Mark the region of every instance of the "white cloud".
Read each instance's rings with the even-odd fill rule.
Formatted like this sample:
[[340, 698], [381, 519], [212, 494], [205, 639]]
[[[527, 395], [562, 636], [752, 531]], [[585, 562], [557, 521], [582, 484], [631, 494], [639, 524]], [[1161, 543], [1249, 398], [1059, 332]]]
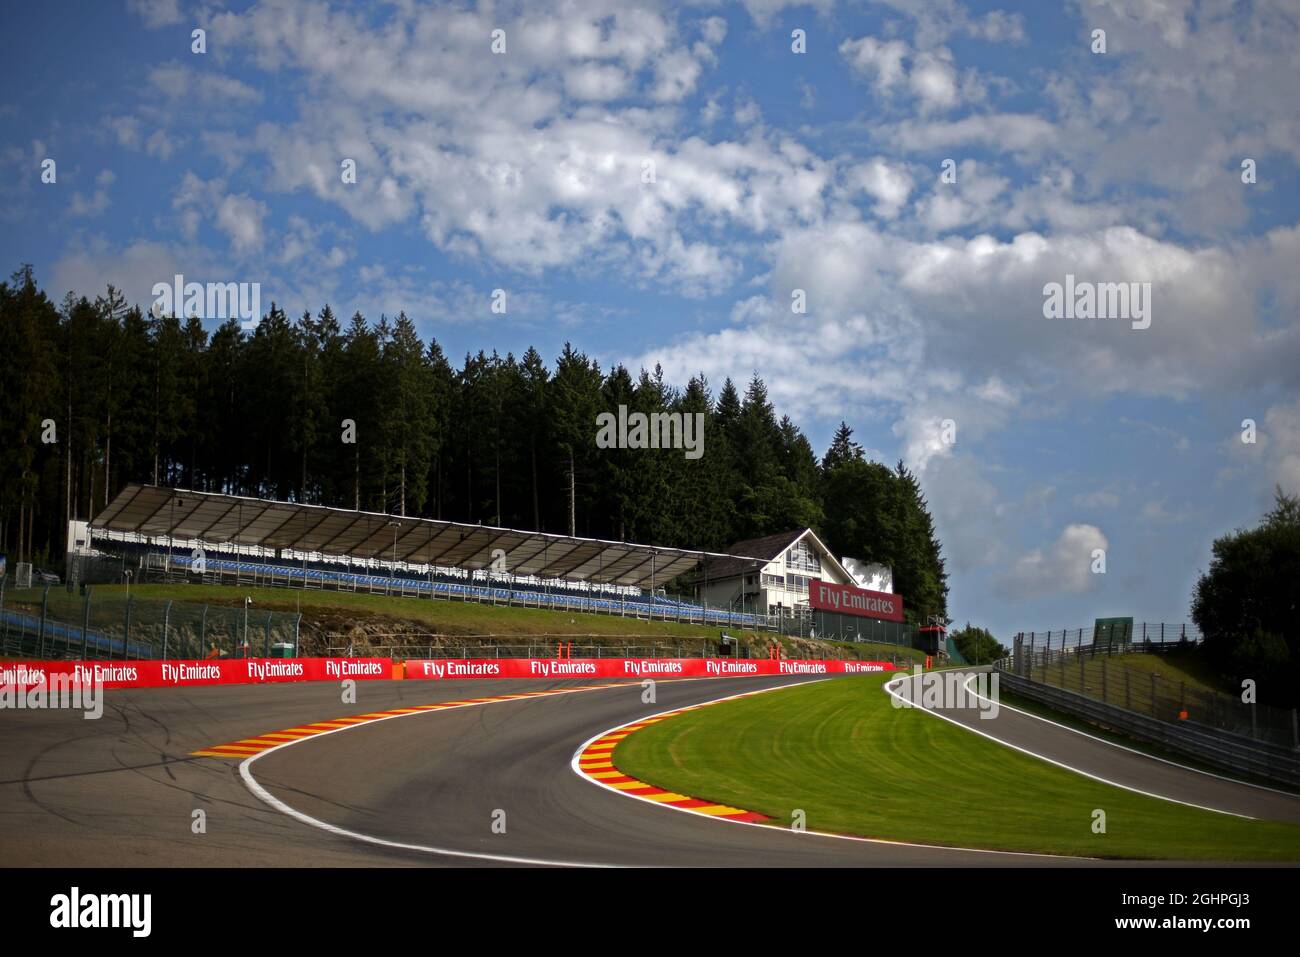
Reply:
[[73, 193], [69, 207], [70, 214], [75, 217], [93, 217], [101, 215], [112, 204], [108, 194], [108, 189], [117, 178], [111, 170], [104, 169], [96, 177], [96, 188], [92, 196], [88, 199], [79, 191]]
[[173, 196], [172, 205], [180, 218], [183, 233], [188, 240], [194, 240], [200, 227], [205, 223], [211, 223], [228, 238], [234, 256], [241, 258], [262, 250], [265, 240], [264, 221], [268, 213], [268, 205], [245, 194], [227, 193], [224, 181], [217, 179], [205, 181], [192, 173], [186, 173]]
[[629, 82], [627, 74], [617, 66], [598, 63], [584, 63], [569, 69], [565, 75], [565, 90], [574, 99], [585, 100], [604, 101], [618, 98], [627, 90]]
[[882, 219], [891, 220], [896, 218], [909, 198], [914, 185], [913, 178], [905, 167], [890, 162], [882, 157], [874, 157], [854, 168], [852, 180], [876, 201], [873, 212]]
[[909, 54], [908, 44], [900, 40], [880, 40], [871, 36], [864, 36], [856, 40], [845, 40], [840, 46], [839, 51], [855, 71], [869, 78], [878, 89], [887, 92], [898, 86], [907, 77], [903, 61]]
[[147, 27], [156, 28], [178, 24], [184, 20], [177, 0], [127, 0], [127, 8], [142, 19]]
[[919, 99], [922, 113], [951, 108], [958, 103], [958, 86], [956, 72], [949, 58], [930, 53], [923, 53], [915, 57], [908, 78], [908, 86]]
[[1003, 597], [1025, 599], [1061, 593], [1083, 593], [1096, 586], [1099, 576], [1093, 573], [1094, 551], [1109, 549], [1108, 539], [1095, 525], [1079, 523], [1066, 526], [1055, 540], [1046, 546], [1034, 549], [1018, 558], [1007, 571], [997, 578], [997, 589]]
[[262, 95], [257, 89], [234, 77], [204, 72], [175, 63], [154, 67], [149, 74], [150, 83], [170, 100], [189, 100], [218, 105], [232, 105], [256, 103], [261, 101]]

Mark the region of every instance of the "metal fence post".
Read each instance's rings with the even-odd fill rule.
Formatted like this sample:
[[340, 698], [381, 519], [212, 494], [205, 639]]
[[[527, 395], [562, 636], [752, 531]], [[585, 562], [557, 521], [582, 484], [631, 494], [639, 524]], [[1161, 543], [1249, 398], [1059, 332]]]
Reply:
[[164, 623], [162, 646], [162, 657], [164, 661], [167, 657], [169, 630], [170, 609], [172, 601], [167, 599], [164, 609]]
[[128, 651], [130, 640], [131, 617], [133, 597], [128, 595], [124, 612], [124, 633], [123, 635], [124, 657], [128, 657], [129, 653]]
[[41, 616], [39, 624], [38, 635], [38, 657], [44, 657], [44, 643], [47, 613], [49, 584], [46, 584], [43, 592]]
[[1156, 716], [1157, 709], [1156, 702], [1156, 688], [1157, 676], [1153, 671], [1150, 676], [1151, 692], [1151, 711], [1152, 717]]
[[[88, 586], [83, 594], [83, 616], [82, 639], [82, 655], [83, 659], [88, 658], [88, 626], [90, 610], [91, 590]], [[110, 661], [112, 657], [112, 648], [110, 644], [109, 653]]]

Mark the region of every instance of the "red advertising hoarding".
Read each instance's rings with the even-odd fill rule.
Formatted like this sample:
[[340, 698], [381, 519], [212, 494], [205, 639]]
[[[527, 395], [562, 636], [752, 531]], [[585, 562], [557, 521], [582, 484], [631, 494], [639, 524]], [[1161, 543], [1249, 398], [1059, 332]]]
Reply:
[[405, 678], [430, 680], [476, 678], [585, 678], [589, 679], [606, 678], [642, 679], [647, 678], [696, 678], [820, 674], [846, 674], [882, 672], [896, 670], [891, 662], [867, 661], [757, 659], [632, 659], [618, 658], [596, 659], [408, 659], [405, 670]]
[[809, 601], [812, 608], [826, 611], [884, 620], [902, 622], [904, 618], [902, 595], [867, 590], [851, 585], [840, 585], [814, 579], [809, 584]]
[[551, 658], [517, 659], [416, 659], [406, 661], [403, 670], [395, 675], [391, 658], [232, 659], [205, 660], [65, 661], [0, 661], [0, 687], [27, 689], [67, 681], [113, 688], [189, 687], [202, 686], [403, 677], [407, 679], [604, 679], [689, 678], [870, 673], [896, 670], [894, 663], [879, 661], [696, 658], [633, 659], [627, 658], [585, 659]]
[[0, 684], [27, 687], [47, 683], [54, 676], [65, 676], [84, 683], [97, 682], [108, 688], [129, 688], [269, 683], [349, 679], [364, 680], [391, 679], [392, 661], [386, 658], [227, 658], [208, 660], [47, 661], [3, 662], [0, 666]]

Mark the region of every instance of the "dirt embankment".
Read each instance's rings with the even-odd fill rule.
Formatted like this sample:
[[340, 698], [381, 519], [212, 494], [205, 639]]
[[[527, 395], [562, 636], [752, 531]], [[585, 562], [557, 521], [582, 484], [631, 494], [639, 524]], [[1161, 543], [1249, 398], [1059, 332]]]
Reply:
[[[350, 653], [357, 656], [412, 657], [427, 655], [466, 657], [492, 656], [552, 657], [561, 643], [575, 656], [696, 657], [734, 654], [731, 642], [722, 641], [723, 628], [706, 635], [680, 637], [638, 632], [636, 621], [629, 621], [627, 634], [616, 635], [584, 633], [581, 623], [570, 625], [568, 630], [545, 633], [489, 630], [457, 623], [440, 624], [435, 631], [429, 622], [378, 614], [366, 614], [330, 609], [303, 609], [300, 653], [305, 656]], [[741, 657], [766, 658], [776, 643], [782, 657], [794, 659], [873, 659], [893, 656], [894, 651], [872, 646], [853, 647], [806, 638], [726, 631], [727, 636], [739, 639]], [[901, 656], [908, 656], [909, 649], [896, 649]]]

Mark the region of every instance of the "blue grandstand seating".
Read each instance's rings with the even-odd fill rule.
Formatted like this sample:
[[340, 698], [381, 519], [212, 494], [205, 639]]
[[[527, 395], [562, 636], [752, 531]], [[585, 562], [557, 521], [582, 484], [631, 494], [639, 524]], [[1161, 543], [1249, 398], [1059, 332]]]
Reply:
[[[220, 576], [251, 577], [256, 581], [269, 578], [268, 584], [291, 585], [296, 582], [317, 587], [397, 591], [418, 596], [439, 597], [498, 603], [533, 605], [558, 610], [669, 618], [709, 623], [752, 626], [764, 623], [761, 615], [710, 608], [679, 599], [647, 594], [593, 594], [567, 589], [550, 589], [536, 584], [514, 583], [508, 586], [436, 576], [432, 578], [398, 571], [379, 574], [361, 572], [322, 562], [286, 565], [240, 557], [231, 558], [215, 557], [210, 554], [205, 558], [206, 572]], [[171, 565], [189, 565], [189, 555], [172, 555]]]

